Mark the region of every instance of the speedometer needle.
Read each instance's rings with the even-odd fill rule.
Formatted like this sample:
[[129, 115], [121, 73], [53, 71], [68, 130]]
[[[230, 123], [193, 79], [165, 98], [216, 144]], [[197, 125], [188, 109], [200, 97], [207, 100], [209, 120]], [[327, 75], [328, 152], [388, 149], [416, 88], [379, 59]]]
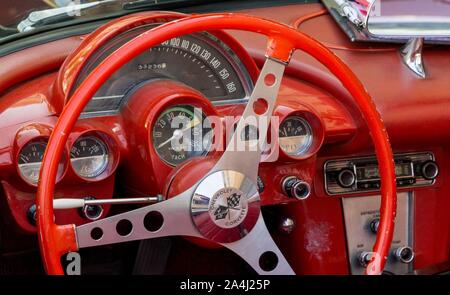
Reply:
[[159, 144], [157, 148], [159, 149], [164, 146], [170, 142], [174, 139], [179, 139], [183, 136], [184, 132], [185, 132], [193, 128], [199, 124], [200, 124], [200, 120], [196, 119], [191, 120], [188, 126], [182, 130], [178, 129], [174, 131], [172, 136], [168, 139], [160, 144]]

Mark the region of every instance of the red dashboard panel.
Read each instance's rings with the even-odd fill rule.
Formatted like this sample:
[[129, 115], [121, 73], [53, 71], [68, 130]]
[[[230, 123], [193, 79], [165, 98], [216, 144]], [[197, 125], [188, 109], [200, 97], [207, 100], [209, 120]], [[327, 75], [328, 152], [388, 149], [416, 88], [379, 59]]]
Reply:
[[[450, 126], [448, 80], [442, 77], [450, 77], [450, 61], [447, 50], [438, 47], [426, 48], [424, 54], [430, 79], [420, 81], [403, 66], [395, 46], [368, 46], [351, 44], [328, 15], [321, 11], [322, 6], [313, 4], [255, 9], [244, 12], [289, 24], [297, 24], [301, 30], [328, 45], [347, 63], [363, 82], [372, 96], [386, 124], [395, 152], [433, 151], [442, 171], [434, 187], [415, 189], [414, 235], [416, 258], [414, 266], [418, 269], [449, 260], [450, 250], [450, 217], [448, 213], [450, 206], [450, 190], [444, 183], [448, 179], [450, 131], [446, 126]], [[296, 53], [288, 71], [289, 77], [285, 78], [279, 95], [277, 112], [282, 116], [292, 113], [306, 113], [317, 119], [316, 134], [323, 132], [323, 140], [319, 138], [318, 152], [303, 160], [296, 161], [286, 156], [277, 163], [263, 163], [260, 168], [260, 176], [265, 184], [262, 200], [265, 205], [288, 203], [279, 207], [280, 215], [293, 217], [298, 225], [290, 236], [275, 233], [275, 237], [298, 274], [332, 273], [345, 274], [349, 272], [341, 199], [325, 195], [323, 179], [323, 163], [329, 159], [374, 154], [367, 130], [352, 99], [337, 81], [316, 62], [304, 54]], [[14, 218], [14, 228], [27, 232], [34, 232], [35, 228], [28, 221], [26, 213], [34, 201], [35, 189], [18, 176], [15, 160], [22, 143], [36, 136], [47, 136], [52, 127], [82, 64], [93, 51], [118, 32], [112, 24], [104, 32], [90, 35], [82, 44], [94, 44], [98, 47], [78, 47], [84, 37], [73, 37], [26, 49], [1, 58], [0, 81], [0, 175], [7, 206], [0, 209]], [[91, 195], [101, 198], [113, 197], [116, 168], [129, 193], [154, 194], [162, 192], [172, 195], [190, 184], [179, 183], [180, 187], [167, 187], [168, 180], [189, 173], [189, 165], [195, 165], [195, 161], [179, 169], [174, 169], [160, 161], [151, 161], [158, 158], [150, 148], [151, 154], [142, 154], [141, 146], [150, 146], [146, 139], [150, 131], [146, 128], [137, 133], [129, 132], [137, 125], [143, 126], [151, 109], [156, 109], [168, 102], [153, 100], [144, 103], [140, 100], [133, 99], [121, 115], [81, 120], [68, 145], [67, 151], [81, 132], [92, 129], [105, 134], [112, 139], [112, 148], [117, 157], [108, 177], [93, 183], [77, 177], [69, 168], [58, 184], [56, 194], [60, 197], [79, 197]], [[217, 36], [227, 43], [239, 55], [254, 79], [258, 71], [253, 61], [242, 48], [249, 52], [259, 65], [262, 60], [266, 40], [255, 35], [238, 32], [229, 32], [234, 38], [217, 31]], [[287, 175], [297, 175], [314, 183], [314, 196], [303, 202], [293, 201], [285, 196], [280, 187], [281, 180]], [[219, 115], [240, 114], [243, 105], [214, 107], [198, 96], [194, 102]], [[86, 222], [73, 209], [70, 214], [58, 212], [56, 218], [61, 224]], [[22, 140], [17, 138], [18, 132], [28, 126], [36, 126]], [[154, 20], [158, 22], [169, 20], [171, 16], [156, 14]], [[128, 26], [140, 25], [132, 18], [127, 18]], [[117, 20], [112, 23], [126, 29], [122, 20]], [[139, 168], [133, 167], [132, 162], [140, 162]], [[242, 46], [235, 44], [234, 37]]]

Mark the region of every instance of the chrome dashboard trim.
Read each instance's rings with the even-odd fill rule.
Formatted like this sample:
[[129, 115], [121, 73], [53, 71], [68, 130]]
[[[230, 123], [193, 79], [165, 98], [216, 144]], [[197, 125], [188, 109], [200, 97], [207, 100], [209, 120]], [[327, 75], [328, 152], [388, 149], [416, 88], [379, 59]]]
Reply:
[[[368, 193], [379, 192], [381, 189], [354, 190], [347, 190], [342, 187], [342, 191], [334, 192], [329, 188], [328, 183], [327, 170], [327, 166], [331, 163], [358, 161], [368, 160], [370, 161], [377, 160], [375, 156], [364, 156], [360, 157], [353, 157], [333, 159], [328, 160], [324, 162], [323, 168], [323, 172], [325, 191], [327, 195], [332, 196], [339, 196], [364, 193]], [[430, 160], [434, 161], [436, 160], [433, 152], [429, 151], [422, 152], [413, 152], [394, 154], [394, 158], [408, 157], [424, 155], [428, 155]], [[435, 184], [436, 180], [434, 179], [423, 183], [410, 185], [404, 185], [399, 188], [403, 189], [409, 189], [414, 188], [431, 186]], [[342, 167], [353, 168], [355, 167], [342, 166]], [[357, 185], [358, 181], [357, 179], [354, 184]], [[355, 170], [355, 176], [356, 174], [356, 168]]]

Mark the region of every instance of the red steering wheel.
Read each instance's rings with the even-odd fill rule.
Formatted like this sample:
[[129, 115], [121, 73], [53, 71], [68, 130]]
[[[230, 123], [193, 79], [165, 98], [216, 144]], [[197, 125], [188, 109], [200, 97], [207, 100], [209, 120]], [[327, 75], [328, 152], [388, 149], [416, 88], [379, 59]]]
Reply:
[[[295, 274], [270, 236], [260, 213], [260, 205], [256, 182], [258, 167], [261, 155], [259, 143], [266, 140], [268, 121], [271, 117], [284, 71], [294, 50], [299, 49], [311, 55], [329, 69], [352, 95], [368, 126], [375, 147], [381, 178], [381, 202], [380, 223], [371, 261], [366, 270], [366, 274], [380, 274], [384, 266], [393, 235], [396, 206], [396, 186], [393, 156], [385, 126], [371, 99], [354, 73], [335, 55], [317, 41], [288, 26], [251, 16], [236, 14], [211, 14], [183, 18], [154, 28], [138, 36], [118, 49], [97, 66], [77, 89], [65, 107], [50, 137], [42, 165], [37, 197], [37, 222], [40, 248], [45, 268], [48, 274], [63, 274], [60, 258], [62, 254], [85, 247], [165, 236], [181, 235], [206, 238], [229, 248], [241, 257], [260, 274]], [[212, 170], [188, 190], [175, 197], [160, 203], [144, 207], [80, 226], [55, 224], [53, 217], [53, 197], [58, 164], [68, 137], [81, 112], [90, 99], [108, 78], [123, 65], [144, 51], [171, 38], [200, 31], [224, 29], [244, 30], [268, 36], [267, 58], [241, 119], [227, 148]], [[211, 216], [209, 208], [222, 197], [239, 193], [241, 214], [233, 225], [220, 224]], [[258, 119], [254, 124], [260, 135], [259, 139], [245, 142], [250, 148], [238, 152], [231, 148], [242, 140], [238, 135], [249, 123], [245, 120], [252, 116]], [[132, 224], [132, 231], [123, 237], [116, 231], [116, 225], [124, 220]], [[253, 107], [257, 100], [264, 100], [267, 106], [262, 114]], [[270, 256], [274, 262], [270, 267], [260, 263], [263, 256]], [[157, 216], [158, 224], [147, 225], [147, 219]]]

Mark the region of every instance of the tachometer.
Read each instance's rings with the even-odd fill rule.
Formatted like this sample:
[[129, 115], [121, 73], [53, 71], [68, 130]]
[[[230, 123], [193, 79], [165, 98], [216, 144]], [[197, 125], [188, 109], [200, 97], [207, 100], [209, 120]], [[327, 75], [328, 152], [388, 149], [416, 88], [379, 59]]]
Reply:
[[280, 126], [279, 131], [279, 143], [282, 150], [287, 154], [291, 156], [296, 157], [300, 156], [306, 152], [310, 147], [312, 143], [312, 131], [311, 127], [307, 121], [301, 117], [297, 116], [290, 116], [283, 121]]
[[168, 109], [161, 113], [153, 127], [152, 134], [153, 144], [156, 151], [162, 160], [169, 164], [174, 166], [179, 164], [190, 158], [197, 156], [205, 155], [208, 151], [212, 141], [212, 130], [210, 124], [204, 116], [202, 112], [190, 106], [176, 106]]
[[108, 164], [108, 151], [107, 147], [103, 141], [98, 138], [94, 136], [83, 136], [76, 141], [71, 150], [71, 164], [75, 172], [80, 176], [84, 178], [94, 178], [100, 175], [106, 168]]
[[[35, 185], [38, 183], [41, 166], [43, 158], [47, 144], [47, 141], [43, 140], [37, 140], [29, 143], [23, 147], [19, 154], [18, 163], [19, 172], [24, 179], [31, 184]], [[60, 162], [58, 169], [58, 180], [62, 176], [64, 169], [64, 163]]]

